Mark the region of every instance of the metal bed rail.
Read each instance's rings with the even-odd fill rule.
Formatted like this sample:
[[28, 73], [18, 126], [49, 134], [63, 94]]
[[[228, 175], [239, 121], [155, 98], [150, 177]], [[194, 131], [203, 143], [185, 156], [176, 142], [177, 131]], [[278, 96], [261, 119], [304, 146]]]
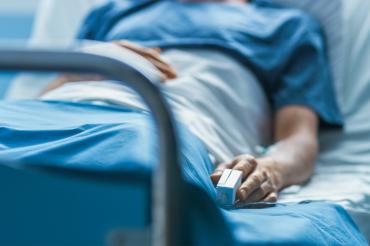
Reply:
[[152, 244], [158, 246], [162, 246], [178, 245], [180, 239], [182, 214], [184, 210], [180, 207], [184, 204], [181, 198], [181, 190], [184, 184], [181, 173], [178, 144], [173, 118], [168, 105], [157, 87], [147, 78], [141, 73], [129, 65], [117, 60], [101, 56], [78, 52], [33, 50], [23, 49], [3, 49], [0, 49], [0, 71], [11, 71], [48, 72], [89, 73], [100, 74], [110, 79], [122, 82], [131, 87], [140, 94], [147, 105], [152, 112], [159, 135], [160, 152], [159, 155], [159, 165], [154, 173], [152, 191], [153, 202], [152, 203]]

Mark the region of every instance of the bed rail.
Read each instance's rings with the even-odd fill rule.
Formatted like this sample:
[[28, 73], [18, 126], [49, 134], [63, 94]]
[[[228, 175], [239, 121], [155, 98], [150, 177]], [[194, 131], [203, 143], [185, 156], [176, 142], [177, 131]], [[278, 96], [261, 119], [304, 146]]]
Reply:
[[117, 60], [101, 56], [76, 52], [35, 50], [19, 49], [0, 49], [0, 71], [21, 71], [54, 72], [56, 71], [74, 73], [91, 73], [103, 75], [110, 79], [123, 82], [134, 89], [141, 95], [153, 114], [155, 122], [159, 132], [160, 155], [159, 166], [154, 172], [152, 194], [153, 194], [152, 211], [152, 245], [162, 246], [179, 245], [179, 236], [181, 232], [180, 226], [183, 201], [181, 201], [181, 189], [184, 183], [182, 178], [178, 152], [178, 145], [173, 118], [168, 105], [161, 94], [158, 88], [147, 78], [141, 73], [129, 65]]

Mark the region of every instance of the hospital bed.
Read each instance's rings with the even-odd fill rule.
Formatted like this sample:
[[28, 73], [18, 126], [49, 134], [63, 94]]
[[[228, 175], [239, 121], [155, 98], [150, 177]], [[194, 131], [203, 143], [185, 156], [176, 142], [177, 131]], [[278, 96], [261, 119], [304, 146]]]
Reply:
[[[4, 68], [15, 70], [54, 70], [86, 72], [93, 70], [112, 76], [118, 80], [124, 80], [129, 75], [143, 82], [135, 88], [143, 94], [155, 114], [158, 125], [162, 130], [161, 141], [170, 149], [162, 149], [160, 167], [153, 181], [161, 189], [153, 189], [155, 203], [151, 211], [149, 205], [141, 203], [152, 196], [142, 187], [151, 185], [147, 182], [131, 182], [130, 175], [122, 177], [109, 173], [69, 170], [57, 170], [40, 166], [22, 172], [1, 165], [0, 173], [3, 184], [14, 184], [14, 180], [18, 180], [21, 185], [3, 186], [1, 193], [7, 198], [2, 205], [1, 216], [6, 223], [1, 224], [1, 230], [4, 234], [2, 242], [25, 244], [29, 239], [39, 245], [57, 241], [60, 245], [97, 243], [103, 244], [107, 242], [116, 245], [139, 240], [143, 243], [148, 243], [150, 236], [150, 215], [152, 210], [154, 215], [154, 242], [158, 244], [174, 245], [178, 235], [189, 233], [186, 220], [179, 220], [185, 223], [173, 223], [177, 218], [188, 215], [179, 213], [181, 206], [194, 206], [192, 218], [198, 219], [197, 223], [202, 224], [202, 220], [214, 220], [207, 224], [207, 232], [203, 235], [213, 235], [213, 237], [197, 238], [198, 242], [226, 245], [230, 242], [231, 233], [218, 209], [200, 189], [168, 174], [179, 173], [176, 139], [166, 105], [156, 91], [144, 77], [123, 64], [115, 64], [124, 71], [124, 75], [102, 65], [103, 58], [90, 56], [85, 54], [67, 53], [29, 52], [2, 51], [0, 65]], [[363, 232], [368, 235], [370, 217], [368, 208], [370, 184], [369, 179], [370, 172], [368, 144], [369, 128], [366, 124], [366, 116], [368, 101], [360, 91], [369, 87], [369, 77], [353, 78], [348, 73], [343, 76], [346, 81], [351, 79], [364, 80], [352, 93], [359, 93], [364, 97], [353, 97], [353, 94], [343, 95], [341, 105], [348, 123], [343, 134], [336, 132], [324, 132], [321, 141], [323, 150], [319, 158], [317, 173], [313, 180], [307, 186], [289, 190], [283, 194], [283, 201], [289, 202], [298, 200], [327, 199], [329, 194], [333, 195], [333, 190], [328, 190], [329, 184], [325, 182], [333, 173], [337, 173], [336, 189], [345, 177], [347, 190], [329, 200], [335, 201], [345, 206], [358, 223], [362, 223]], [[116, 204], [124, 204], [132, 214], [108, 213], [117, 210]], [[44, 222], [36, 229], [42, 231], [43, 238], [36, 237], [32, 224], [38, 220]], [[350, 169], [359, 179], [358, 183], [353, 184], [351, 177], [343, 176]], [[360, 196], [357, 203], [346, 198], [352, 192]], [[352, 64], [359, 64], [356, 58], [364, 59], [364, 64], [368, 58], [359, 56], [352, 58]], [[172, 188], [187, 190], [182, 198]], [[147, 228], [141, 232], [124, 229], [125, 228]], [[23, 78], [21, 83], [17, 83], [19, 87], [30, 82]], [[77, 206], [64, 206], [72, 199]], [[367, 76], [357, 71], [350, 71], [356, 76]], [[13, 96], [23, 94], [13, 88]], [[24, 221], [23, 227], [16, 223], [15, 219]], [[317, 186], [314, 181], [320, 185], [321, 194], [317, 194]], [[123, 198], [120, 194], [131, 196], [129, 200]], [[363, 36], [358, 42], [365, 42], [367, 37]], [[98, 227], [93, 221], [98, 221], [102, 224]], [[351, 53], [356, 53], [355, 48], [351, 48]], [[191, 198], [192, 204], [186, 203]], [[92, 6], [87, 4], [85, 10]], [[36, 61], [30, 58], [39, 57]], [[21, 234], [24, 238], [16, 238]], [[369, 23], [367, 18], [363, 23]], [[356, 65], [352, 65], [347, 72]], [[97, 206], [91, 206], [92, 202]]]
[[[175, 221], [181, 220], [181, 206], [185, 206], [185, 201], [181, 201], [183, 197], [178, 195], [184, 185], [181, 178], [180, 169], [178, 165], [177, 146], [173, 123], [169, 112], [168, 107], [155, 86], [136, 70], [128, 66], [106, 58], [91, 55], [74, 53], [18, 50], [1, 50], [0, 67], [3, 70], [14, 71], [24, 70], [33, 71], [46, 71], [55, 70], [67, 72], [85, 72], [98, 73], [119, 81], [136, 81], [131, 86], [141, 93], [153, 112], [154, 117], [157, 122], [159, 134], [159, 146], [167, 146], [161, 149], [160, 156], [160, 164], [158, 172], [155, 176], [153, 186], [157, 188], [153, 190], [154, 205], [152, 209], [155, 220], [154, 224], [153, 241], [155, 245], [174, 245], [178, 239], [178, 234], [182, 228], [175, 228], [180, 224]], [[0, 172], [4, 179], [2, 180], [21, 180], [29, 185], [36, 185], [31, 190], [37, 187], [43, 178], [42, 175], [35, 178], [37, 182], [32, 182], [32, 175], [28, 176], [9, 169], [1, 165], [2, 170]], [[46, 197], [51, 198], [53, 194], [48, 194], [50, 187], [46, 190], [42, 189], [36, 194], [42, 198], [37, 201], [44, 201]], [[121, 183], [128, 179], [126, 177], [119, 175], [116, 177], [110, 177], [108, 183], [115, 182]], [[101, 175], [87, 172], [86, 177], [98, 183]], [[12, 206], [19, 204], [25, 204], [19, 197], [14, 200], [10, 199], [6, 201]], [[53, 179], [51, 174], [48, 184], [54, 186], [58, 186], [58, 181]], [[63, 172], [70, 173], [71, 176], [77, 175], [73, 170], [65, 170]], [[39, 166], [35, 163], [32, 168], [44, 169], [41, 165]], [[11, 208], [21, 214], [22, 208]], [[82, 195], [83, 199], [88, 199], [83, 193], [87, 191], [82, 188]], [[54, 223], [58, 221], [59, 224], [61, 219], [54, 219]], [[103, 198], [98, 194], [93, 194], [101, 199]], [[5, 187], [5, 192], [9, 191], [9, 187]], [[4, 206], [2, 206], [2, 212], [6, 211]], [[109, 175], [105, 175], [104, 179], [108, 179]], [[116, 197], [123, 196], [118, 193]], [[101, 213], [99, 210], [93, 214]], [[83, 177], [83, 172], [78, 175]], [[69, 186], [65, 186], [61, 189], [65, 189]], [[145, 235], [140, 238], [148, 238]], [[54, 170], [47, 170], [52, 173]], [[93, 233], [90, 229], [88, 233]], [[131, 202], [136, 203], [132, 199]], [[53, 190], [54, 193], [57, 189]], [[21, 194], [25, 193], [20, 191]]]

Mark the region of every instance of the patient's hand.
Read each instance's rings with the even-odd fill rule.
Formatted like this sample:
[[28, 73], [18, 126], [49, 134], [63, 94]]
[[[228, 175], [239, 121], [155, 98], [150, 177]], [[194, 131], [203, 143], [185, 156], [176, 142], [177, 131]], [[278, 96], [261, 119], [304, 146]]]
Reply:
[[161, 50], [158, 48], [149, 48], [141, 47], [137, 45], [127, 41], [115, 41], [114, 43], [119, 46], [125, 48], [126, 48], [142, 56], [145, 58], [155, 66], [159, 71], [161, 74], [163, 82], [164, 81], [176, 78], [177, 77], [176, 70], [168, 63], [162, 59], [161, 54]]
[[304, 106], [294, 105], [290, 105], [280, 109], [275, 114], [274, 126], [275, 132], [275, 141], [274, 148], [269, 151], [265, 157], [257, 159], [249, 155], [243, 155], [236, 158], [232, 162], [219, 165], [215, 172], [211, 177], [214, 183], [217, 183], [224, 169], [236, 169], [243, 172], [243, 182], [238, 191], [238, 196], [240, 203], [262, 201], [277, 201], [278, 191], [289, 186], [305, 182], [312, 176], [319, 147], [317, 134], [318, 130], [319, 120], [315, 112]]
[[257, 159], [250, 155], [242, 155], [237, 157], [229, 163], [220, 164], [211, 176], [212, 181], [216, 185], [225, 169], [235, 169], [243, 172], [243, 178], [242, 183], [237, 192], [238, 203], [240, 204], [260, 201], [271, 202], [277, 201], [278, 193], [279, 189], [281, 189], [281, 177], [272, 158], [267, 158]]

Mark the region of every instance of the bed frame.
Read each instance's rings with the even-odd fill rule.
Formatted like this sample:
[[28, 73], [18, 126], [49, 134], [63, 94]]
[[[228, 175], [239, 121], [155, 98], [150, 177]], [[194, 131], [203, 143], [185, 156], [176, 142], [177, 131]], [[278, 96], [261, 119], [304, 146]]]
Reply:
[[[17, 50], [1, 49], [0, 54], [0, 71], [21, 71], [85, 73], [101, 74], [108, 78], [119, 81], [124, 81], [141, 95], [151, 110], [159, 132], [160, 158], [159, 165], [151, 181], [136, 182], [123, 174], [111, 173], [100, 174], [89, 171], [49, 168], [35, 164], [27, 170], [14, 168], [14, 164], [4, 163], [0, 164], [0, 192], [2, 199], [0, 206], [0, 230], [3, 234], [0, 238], [0, 244], [23, 244], [26, 237], [29, 243], [56, 245], [64, 245], [72, 243], [66, 239], [70, 236], [75, 243], [80, 244], [92, 243], [85, 240], [89, 238], [98, 244], [121, 245], [134, 244], [138, 245], [148, 244], [168, 246], [190, 243], [184, 218], [189, 196], [198, 201], [200, 210], [213, 211], [212, 218], [218, 220], [215, 232], [223, 231], [222, 239], [225, 239], [225, 225], [217, 219], [218, 210], [204, 193], [195, 187], [189, 187], [182, 178], [179, 163], [179, 155], [178, 142], [174, 129], [173, 117], [166, 102], [156, 86], [141, 73], [128, 65], [119, 61], [105, 57], [83, 53], [74, 52], [35, 50]], [[141, 216], [140, 220], [130, 218], [130, 211], [119, 211], [122, 204]], [[149, 185], [144, 182], [151, 183], [151, 193], [143, 191], [142, 186]], [[139, 204], [142, 199], [152, 201], [151, 205]], [[92, 206], [106, 200], [104, 207], [100, 205]], [[127, 222], [133, 230], [125, 229]], [[42, 231], [35, 235], [35, 227]], [[89, 233], [86, 237], [80, 233]], [[112, 210], [117, 210], [112, 217]], [[101, 239], [102, 233], [105, 240]], [[135, 210], [141, 210], [140, 214]]]

